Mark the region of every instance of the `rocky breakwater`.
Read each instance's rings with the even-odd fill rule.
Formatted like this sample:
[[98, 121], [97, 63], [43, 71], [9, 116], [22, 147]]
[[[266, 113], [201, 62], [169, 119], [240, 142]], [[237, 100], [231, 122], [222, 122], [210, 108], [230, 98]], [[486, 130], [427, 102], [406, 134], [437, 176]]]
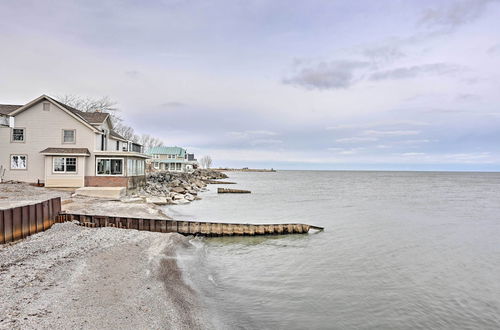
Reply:
[[138, 191], [138, 196], [146, 200], [146, 202], [158, 205], [179, 204], [188, 203], [198, 198], [198, 192], [206, 190], [206, 186], [210, 181], [227, 178], [227, 175], [219, 171], [200, 169], [190, 173], [164, 172], [155, 172], [147, 175], [147, 182], [145, 186]]

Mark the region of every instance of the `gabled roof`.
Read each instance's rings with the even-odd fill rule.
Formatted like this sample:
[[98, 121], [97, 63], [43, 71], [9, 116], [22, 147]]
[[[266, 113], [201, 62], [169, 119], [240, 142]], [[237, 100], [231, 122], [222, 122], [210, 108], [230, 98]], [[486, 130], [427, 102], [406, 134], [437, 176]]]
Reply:
[[0, 104], [0, 115], [8, 115], [15, 110], [23, 106], [21, 105], [14, 105]]
[[99, 124], [99, 122], [94, 123], [89, 120], [100, 120], [104, 116], [103, 122], [105, 120], [109, 117], [109, 113], [97, 113], [100, 115], [93, 115], [96, 113], [87, 113], [71, 107], [50, 97], [46, 95], [41, 95], [41, 96], [22, 106], [10, 112], [9, 115], [14, 116], [22, 112], [45, 99], [46, 100], [52, 103], [75, 118], [94, 131], [99, 132], [97, 128], [92, 125], [95, 124]]
[[115, 131], [114, 130], [110, 130], [110, 136], [120, 140], [127, 141], [129, 140], [126, 139]]
[[178, 147], [170, 147], [161, 146], [157, 147], [154, 147], [149, 150], [145, 153], [150, 155], [157, 154], [165, 154], [176, 155], [181, 157], [185, 157], [186, 151], [184, 148]]
[[102, 124], [109, 117], [109, 113], [101, 112], [85, 112], [74, 108], [61, 102], [54, 99], [53, 101], [59, 105], [63, 107], [74, 114], [79, 116], [86, 121], [91, 124]]

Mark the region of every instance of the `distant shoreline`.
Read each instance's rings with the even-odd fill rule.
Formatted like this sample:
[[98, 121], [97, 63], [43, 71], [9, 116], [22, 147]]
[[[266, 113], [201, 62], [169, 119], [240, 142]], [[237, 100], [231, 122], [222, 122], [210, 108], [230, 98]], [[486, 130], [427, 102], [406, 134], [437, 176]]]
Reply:
[[242, 168], [215, 168], [212, 170], [223, 171], [242, 172], [276, 172], [276, 170], [272, 168], [270, 169], [260, 169]]

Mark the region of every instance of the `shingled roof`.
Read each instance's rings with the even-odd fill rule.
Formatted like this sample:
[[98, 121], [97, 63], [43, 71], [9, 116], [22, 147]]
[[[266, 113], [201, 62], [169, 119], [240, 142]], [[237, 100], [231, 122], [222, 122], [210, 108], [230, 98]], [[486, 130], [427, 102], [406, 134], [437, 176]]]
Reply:
[[21, 107], [23, 105], [14, 105], [0, 104], [0, 115], [7, 115], [11, 113], [13, 111]]
[[63, 107], [74, 114], [80, 117], [86, 121], [91, 124], [100, 124], [104, 122], [108, 117], [110, 113], [102, 112], [85, 112], [74, 108], [59, 101], [53, 99], [54, 102]]
[[50, 147], [40, 151], [40, 153], [45, 154], [71, 154], [86, 155], [90, 156], [90, 151], [86, 148], [50, 148]]

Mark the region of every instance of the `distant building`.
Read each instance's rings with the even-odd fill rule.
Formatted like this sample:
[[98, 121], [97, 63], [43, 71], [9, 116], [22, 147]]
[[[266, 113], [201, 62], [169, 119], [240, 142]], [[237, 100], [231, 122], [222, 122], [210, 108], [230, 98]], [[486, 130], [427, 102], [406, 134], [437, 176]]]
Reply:
[[45, 95], [43, 95], [24, 105], [0, 105], [0, 165], [5, 171], [4, 180], [42, 183], [48, 187], [119, 187], [134, 188], [145, 183], [145, 159], [150, 157], [142, 153], [142, 146], [127, 140], [114, 131], [110, 115], [104, 112], [82, 112]]
[[184, 148], [178, 147], [167, 147], [161, 146], [159, 147], [154, 147], [146, 151], [146, 154], [150, 155], [151, 159], [147, 161], [151, 164], [153, 169], [161, 171], [182, 172], [190, 172], [197, 167], [197, 163], [195, 157], [194, 159], [194, 154], [188, 154]]

